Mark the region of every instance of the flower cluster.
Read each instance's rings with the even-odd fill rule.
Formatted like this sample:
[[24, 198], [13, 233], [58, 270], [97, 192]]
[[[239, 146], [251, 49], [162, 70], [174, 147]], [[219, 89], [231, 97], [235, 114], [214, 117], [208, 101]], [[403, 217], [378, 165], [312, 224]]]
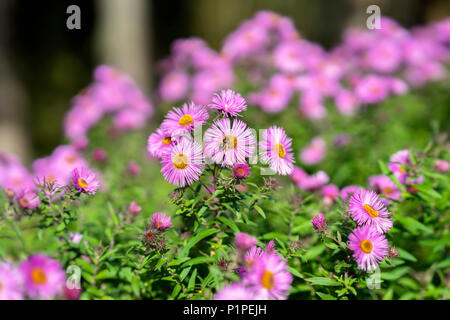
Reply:
[[65, 135], [77, 145], [85, 145], [87, 142], [87, 132], [107, 114], [111, 114], [114, 119], [114, 130], [120, 131], [140, 128], [145, 124], [147, 119], [153, 114], [153, 106], [149, 100], [128, 75], [124, 74], [109, 66], [103, 65], [96, 68], [94, 72], [94, 82], [73, 98], [71, 108], [66, 115], [64, 121], [64, 129]]
[[[250, 83], [262, 89], [253, 93], [249, 96], [250, 103], [269, 113], [280, 112], [288, 106], [294, 96], [300, 95], [298, 103], [300, 113], [305, 117], [311, 119], [323, 118], [326, 114], [325, 99], [332, 99], [338, 111], [344, 115], [353, 115], [362, 105], [380, 102], [391, 95], [400, 95], [407, 92], [409, 85], [416, 87], [423, 85], [427, 82], [445, 79], [448, 75], [445, 68], [449, 55], [449, 36], [448, 19], [408, 31], [393, 20], [384, 16], [381, 20], [381, 29], [373, 30], [350, 29], [346, 32], [342, 43], [328, 52], [319, 45], [301, 37], [292, 20], [269, 11], [260, 11], [252, 18], [245, 21], [225, 39], [220, 55], [212, 50], [201, 40], [197, 38], [178, 40], [173, 44], [172, 55], [161, 63], [164, 74], [159, 91], [164, 101], [180, 100], [188, 97], [197, 103], [207, 103], [212, 93], [219, 88], [229, 86], [234, 79], [232, 67], [244, 69]], [[192, 75], [188, 75], [188, 68], [195, 70]], [[189, 87], [191, 81], [193, 86]]]
[[[194, 139], [196, 130], [201, 128], [209, 118], [208, 108], [194, 103], [184, 104], [182, 108], [174, 108], [166, 116], [160, 127], [148, 139], [147, 149], [152, 156], [161, 159], [163, 177], [170, 183], [180, 187], [186, 187], [199, 180], [208, 163], [213, 163], [223, 168], [232, 169], [235, 177], [239, 179], [247, 177], [250, 173], [250, 167], [246, 162], [256, 156], [257, 146], [255, 133], [241, 120], [236, 118], [246, 109], [246, 102], [241, 95], [231, 90], [224, 90], [215, 95], [209, 107], [210, 110], [219, 112], [219, 116], [204, 133], [204, 147]], [[294, 160], [291, 146], [292, 142], [281, 127], [273, 126], [262, 132], [262, 140], [259, 144], [261, 161], [269, 166], [271, 170], [283, 176], [292, 173]]]
[[158, 90], [159, 97], [162, 101], [173, 102], [184, 100], [191, 100], [198, 104], [207, 104], [214, 92], [222, 88], [231, 87], [234, 76], [232, 67], [229, 61], [209, 47], [203, 40], [197, 38], [181, 39], [175, 41], [172, 46], [172, 55], [159, 63], [159, 71], [163, 73]]
[[241, 278], [241, 282], [237, 282], [224, 287], [215, 295], [214, 300], [279, 300], [286, 299], [292, 282], [292, 275], [287, 269], [287, 265], [282, 256], [273, 250], [274, 242], [270, 243], [265, 250], [255, 245], [257, 239], [244, 233], [236, 234], [236, 244], [238, 249], [243, 257], [243, 265], [239, 267]]

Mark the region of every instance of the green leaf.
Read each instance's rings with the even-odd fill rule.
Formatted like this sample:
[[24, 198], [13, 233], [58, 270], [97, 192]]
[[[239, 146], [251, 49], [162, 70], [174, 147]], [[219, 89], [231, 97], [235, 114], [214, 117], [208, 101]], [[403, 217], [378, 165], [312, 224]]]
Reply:
[[337, 298], [328, 294], [327, 294], [320, 292], [316, 292], [317, 295], [323, 300], [337, 300]]
[[256, 211], [265, 219], [266, 219], [266, 216], [263, 210], [263, 209], [256, 205], [253, 206]]
[[240, 231], [236, 224], [232, 220], [227, 218], [223, 216], [222, 216], [217, 219], [219, 220], [232, 229], [234, 233], [239, 233]]
[[310, 278], [306, 278], [305, 280], [312, 283], [313, 285], [330, 286], [341, 286], [341, 284], [335, 280], [329, 278], [323, 277], [312, 277]]
[[214, 257], [210, 257], [200, 256], [202, 257], [197, 257], [189, 260], [186, 262], [181, 266], [182, 268], [186, 267], [203, 263], [213, 262], [217, 259]]
[[188, 290], [193, 290], [195, 288], [195, 284], [197, 273], [197, 269], [194, 269], [193, 273], [192, 273], [188, 283]]
[[180, 253], [180, 257], [184, 257], [187, 256], [191, 248], [197, 244], [198, 242], [207, 237], [218, 232], [220, 230], [214, 229], [203, 229], [193, 237], [189, 239], [189, 240], [183, 248], [181, 252]]
[[409, 261], [416, 262], [417, 260], [414, 256], [405, 250], [400, 248], [397, 248], [399, 255], [398, 255], [399, 257]]

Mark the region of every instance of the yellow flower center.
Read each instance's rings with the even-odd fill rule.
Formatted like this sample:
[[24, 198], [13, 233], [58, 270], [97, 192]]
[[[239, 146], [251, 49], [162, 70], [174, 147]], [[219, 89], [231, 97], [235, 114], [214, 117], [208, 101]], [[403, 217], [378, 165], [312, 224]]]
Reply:
[[265, 270], [263, 275], [261, 279], [261, 285], [267, 289], [267, 290], [271, 290], [273, 288], [274, 284], [274, 276], [272, 272], [267, 270]]
[[387, 187], [383, 189], [383, 192], [386, 194], [390, 194], [394, 191], [392, 190], [394, 189]]
[[241, 168], [237, 168], [236, 170], [239, 175], [243, 176], [244, 174], [244, 170]]
[[34, 268], [31, 273], [31, 277], [34, 283], [39, 284], [43, 284], [47, 282], [47, 278], [45, 274], [42, 269], [38, 268]]
[[224, 137], [222, 141], [222, 147], [227, 150], [234, 149], [237, 147], [237, 138], [233, 135], [229, 134]]
[[191, 125], [194, 121], [193, 117], [191, 115], [185, 114], [187, 115], [183, 115], [179, 120], [179, 124], [182, 126], [184, 126]]
[[378, 211], [374, 210], [370, 205], [366, 204], [364, 204], [363, 207], [368, 214], [373, 218], [378, 217], [379, 214]]
[[186, 168], [189, 162], [188, 157], [184, 154], [180, 153], [174, 156], [172, 161], [173, 165], [176, 169], [181, 169], [179, 170]]
[[25, 207], [27, 207], [29, 205], [29, 201], [25, 198], [23, 197], [21, 198], [20, 198], [19, 202], [20, 206]]
[[76, 157], [72, 155], [68, 156], [66, 159], [67, 163], [71, 164], [75, 162], [76, 161]]
[[399, 168], [401, 169], [398, 169], [398, 172], [402, 174], [406, 173], [406, 172], [403, 168]]
[[2, 290], [3, 286], [1, 282], [0, 283], [0, 292]]
[[78, 181], [78, 185], [82, 188], [86, 188], [88, 187], [88, 183], [83, 178], [79, 178]]
[[247, 265], [250, 266], [254, 263], [254, 259], [249, 259], [251, 260], [247, 261]]
[[286, 151], [284, 147], [281, 143], [277, 143], [276, 145], [275, 143], [275, 151], [279, 154], [277, 155], [281, 158], [284, 158], [286, 155]]
[[166, 137], [162, 139], [161, 142], [165, 145], [170, 145], [172, 141], [171, 142], [171, 137]]
[[367, 239], [360, 242], [360, 246], [361, 250], [365, 253], [369, 253], [373, 250], [373, 246], [371, 242]]

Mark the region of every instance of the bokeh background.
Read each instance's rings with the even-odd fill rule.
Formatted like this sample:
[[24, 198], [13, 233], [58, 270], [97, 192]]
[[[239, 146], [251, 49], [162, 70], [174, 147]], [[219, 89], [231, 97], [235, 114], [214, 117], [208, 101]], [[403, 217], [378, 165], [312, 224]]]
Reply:
[[[179, 38], [197, 36], [203, 38], [216, 50], [220, 49], [223, 39], [245, 19], [252, 17], [259, 9], [272, 10], [293, 18], [303, 37], [319, 43], [328, 49], [339, 42], [343, 30], [350, 26], [364, 27], [367, 19], [366, 8], [373, 3], [380, 6], [382, 15], [390, 16], [406, 27], [443, 19], [450, 14], [450, 2], [445, 0], [424, 1], [420, 0], [387, 0], [383, 1], [367, 0], [282, 0], [189, 0], [154, 1], [140, 0], [102, 0], [80, 1], [52, 0], [38, 1], [16, 0], [0, 0], [0, 150], [18, 154], [26, 165], [34, 158], [47, 155], [58, 145], [64, 142], [62, 131], [62, 118], [70, 106], [70, 98], [91, 82], [93, 68], [99, 64], [109, 64], [131, 75], [150, 98], [158, 79], [155, 70], [156, 62], [169, 54], [171, 42]], [[77, 4], [81, 10], [81, 30], [68, 30], [66, 26], [67, 6]], [[161, 119], [152, 118], [156, 123]]]

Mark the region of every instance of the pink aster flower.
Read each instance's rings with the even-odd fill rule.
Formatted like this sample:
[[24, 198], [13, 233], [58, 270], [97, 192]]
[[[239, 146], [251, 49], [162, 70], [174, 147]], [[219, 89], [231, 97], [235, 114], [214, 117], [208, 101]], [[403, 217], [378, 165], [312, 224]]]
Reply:
[[400, 191], [397, 187], [396, 185], [388, 176], [384, 175], [374, 175], [369, 177], [369, 185], [373, 188], [375, 188], [378, 192], [391, 199], [398, 200], [400, 197], [401, 192]]
[[14, 267], [11, 263], [7, 262], [0, 262], [0, 300], [24, 300], [23, 285], [23, 280], [20, 273]]
[[240, 179], [247, 178], [250, 174], [250, 166], [246, 163], [239, 163], [234, 165], [233, 172], [236, 178]]
[[411, 163], [410, 154], [408, 149], [404, 149], [406, 150], [401, 150], [395, 153], [390, 157], [389, 168], [391, 171], [397, 178], [401, 183], [405, 183], [408, 175], [404, 167], [408, 167]]
[[377, 194], [371, 190], [363, 190], [354, 193], [351, 198], [349, 204], [349, 211], [352, 216], [354, 221], [356, 221], [358, 225], [369, 225], [383, 233], [392, 228], [393, 224], [392, 220], [389, 218], [390, 214]]
[[292, 281], [292, 276], [287, 269], [287, 264], [279, 254], [264, 254], [261, 258], [256, 260], [252, 265], [251, 269], [247, 271], [243, 280], [243, 283], [249, 286], [255, 293], [255, 298], [259, 300], [266, 300], [271, 299], [282, 300], [287, 299], [288, 291], [290, 288]]
[[239, 249], [240, 249], [244, 251], [248, 250], [257, 244], [257, 240], [256, 238], [251, 236], [246, 233], [238, 233], [235, 235], [236, 245]]
[[137, 213], [141, 212], [141, 207], [133, 201], [134, 202], [131, 202], [128, 209], [131, 214], [134, 215], [139, 214]]
[[253, 291], [249, 289], [244, 285], [240, 283], [233, 283], [233, 284], [226, 286], [225, 286], [214, 296], [214, 300], [253, 300], [254, 295]]
[[269, 254], [273, 253], [277, 253], [279, 251], [275, 249], [275, 244], [274, 240], [270, 240], [266, 247], [266, 253], [270, 253]]
[[173, 147], [170, 153], [166, 154], [161, 161], [162, 165], [161, 171], [165, 179], [170, 183], [180, 187], [184, 187], [191, 184], [199, 179], [204, 167], [202, 153], [202, 149], [199, 144], [190, 142], [187, 140], [183, 140]]
[[236, 119], [233, 120], [232, 125], [230, 118], [224, 118], [214, 122], [211, 127], [205, 132], [205, 147], [204, 152], [205, 156], [211, 158], [215, 163], [222, 164], [222, 166], [232, 166], [237, 163], [244, 163], [246, 159], [254, 155], [256, 147], [256, 137], [250, 128], [247, 128], [246, 124], [240, 120]]
[[156, 133], [151, 134], [148, 139], [147, 148], [148, 152], [154, 157], [158, 158], [162, 158], [165, 154], [170, 153], [171, 149], [173, 145], [171, 135], [167, 134], [165, 134], [161, 128], [157, 128]]
[[343, 89], [338, 91], [334, 98], [335, 98], [335, 101], [336, 107], [340, 113], [344, 115], [349, 116], [353, 115], [359, 107], [359, 102], [355, 95], [350, 91], [348, 90]]
[[318, 213], [311, 221], [313, 225], [314, 228], [319, 231], [323, 232], [327, 230], [327, 226], [326, 222], [324, 218], [324, 214], [322, 213]]
[[383, 100], [388, 96], [389, 90], [389, 82], [383, 77], [378, 76], [374, 75], [368, 75], [360, 80], [357, 85], [355, 89], [356, 95], [359, 100], [364, 103], [375, 103], [379, 102]]
[[201, 125], [205, 123], [209, 116], [207, 111], [205, 107], [196, 105], [192, 102], [189, 104], [183, 104], [182, 108], [173, 108], [167, 115], [161, 126], [161, 128], [166, 134], [171, 135], [178, 132], [183, 131], [187, 131], [191, 132], [195, 127]]
[[217, 109], [221, 111], [225, 114], [234, 117], [240, 116], [239, 112], [246, 111], [247, 107], [245, 99], [239, 94], [230, 89], [226, 90], [222, 90], [219, 95], [219, 93], [214, 94], [212, 99], [212, 103], [208, 105], [210, 108]]
[[334, 202], [334, 201], [339, 195], [339, 189], [336, 185], [330, 184], [328, 184], [323, 187], [321, 191], [323, 198], [324, 196], [324, 201], [326, 204], [330, 204]]
[[329, 178], [327, 174], [323, 171], [319, 171], [315, 173], [308, 176], [304, 179], [299, 181], [299, 183], [297, 184], [300, 189], [307, 190], [314, 190], [318, 189], [324, 185], [329, 182]]
[[25, 190], [21, 190], [16, 194], [16, 198], [21, 208], [26, 209], [32, 209], [30, 210], [37, 208], [40, 204], [40, 200], [37, 194], [33, 191], [29, 189], [23, 189]]
[[75, 233], [71, 232], [69, 233], [69, 237], [72, 243], [77, 244], [81, 242], [83, 235], [79, 233]]
[[308, 146], [304, 148], [301, 152], [300, 157], [303, 163], [309, 165], [313, 165], [321, 162], [325, 155], [327, 149], [325, 140], [319, 137], [315, 137], [317, 138], [312, 139]]
[[261, 151], [260, 156], [263, 163], [267, 163], [271, 169], [281, 175], [287, 175], [291, 174], [294, 168], [294, 157], [292, 151], [292, 139], [287, 136], [284, 130], [281, 127], [273, 126], [263, 131], [262, 136], [264, 138], [260, 142], [260, 147]]
[[354, 251], [353, 257], [356, 261], [360, 270], [369, 271], [375, 270], [379, 263], [384, 260], [388, 252], [388, 243], [385, 237], [382, 233], [378, 232], [376, 228], [367, 225], [354, 229], [353, 231], [349, 236], [349, 248]]
[[171, 217], [161, 212], [157, 212], [152, 215], [152, 222], [154, 227], [159, 230], [162, 231], [168, 228], [172, 225], [171, 218]]
[[188, 90], [189, 84], [189, 76], [184, 72], [174, 71], [167, 74], [161, 79], [159, 89], [159, 93], [163, 101], [176, 101], [180, 100], [186, 96]]
[[104, 162], [107, 158], [108, 157], [107, 153], [104, 149], [100, 148], [95, 148], [92, 153], [93, 157], [94, 160], [100, 162]]
[[63, 293], [63, 289], [65, 282], [65, 273], [62, 268], [60, 262], [41, 254], [32, 255], [18, 267], [24, 279], [27, 295], [31, 298], [51, 299]]
[[340, 195], [343, 200], [347, 200], [349, 198], [356, 192], [363, 190], [364, 189], [360, 186], [352, 185], [348, 186], [347, 186], [341, 189]]
[[251, 267], [255, 261], [261, 258], [265, 253], [260, 247], [254, 246], [247, 251], [244, 257], [244, 259], [246, 263], [246, 267]]
[[128, 171], [130, 174], [135, 176], [140, 174], [141, 170], [141, 167], [134, 161], [130, 161], [128, 164]]
[[295, 165], [292, 172], [290, 175], [291, 179], [295, 184], [299, 185], [300, 181], [305, 180], [308, 178], [308, 174], [301, 168], [296, 166]]
[[84, 192], [90, 194], [95, 194], [98, 189], [99, 189], [100, 185], [99, 181], [95, 173], [88, 169], [84, 167], [80, 168], [75, 168], [72, 173], [72, 181], [75, 188], [80, 192]]
[[447, 172], [450, 168], [450, 163], [447, 161], [440, 159], [439, 159], [435, 162], [435, 166], [438, 171], [443, 173]]

